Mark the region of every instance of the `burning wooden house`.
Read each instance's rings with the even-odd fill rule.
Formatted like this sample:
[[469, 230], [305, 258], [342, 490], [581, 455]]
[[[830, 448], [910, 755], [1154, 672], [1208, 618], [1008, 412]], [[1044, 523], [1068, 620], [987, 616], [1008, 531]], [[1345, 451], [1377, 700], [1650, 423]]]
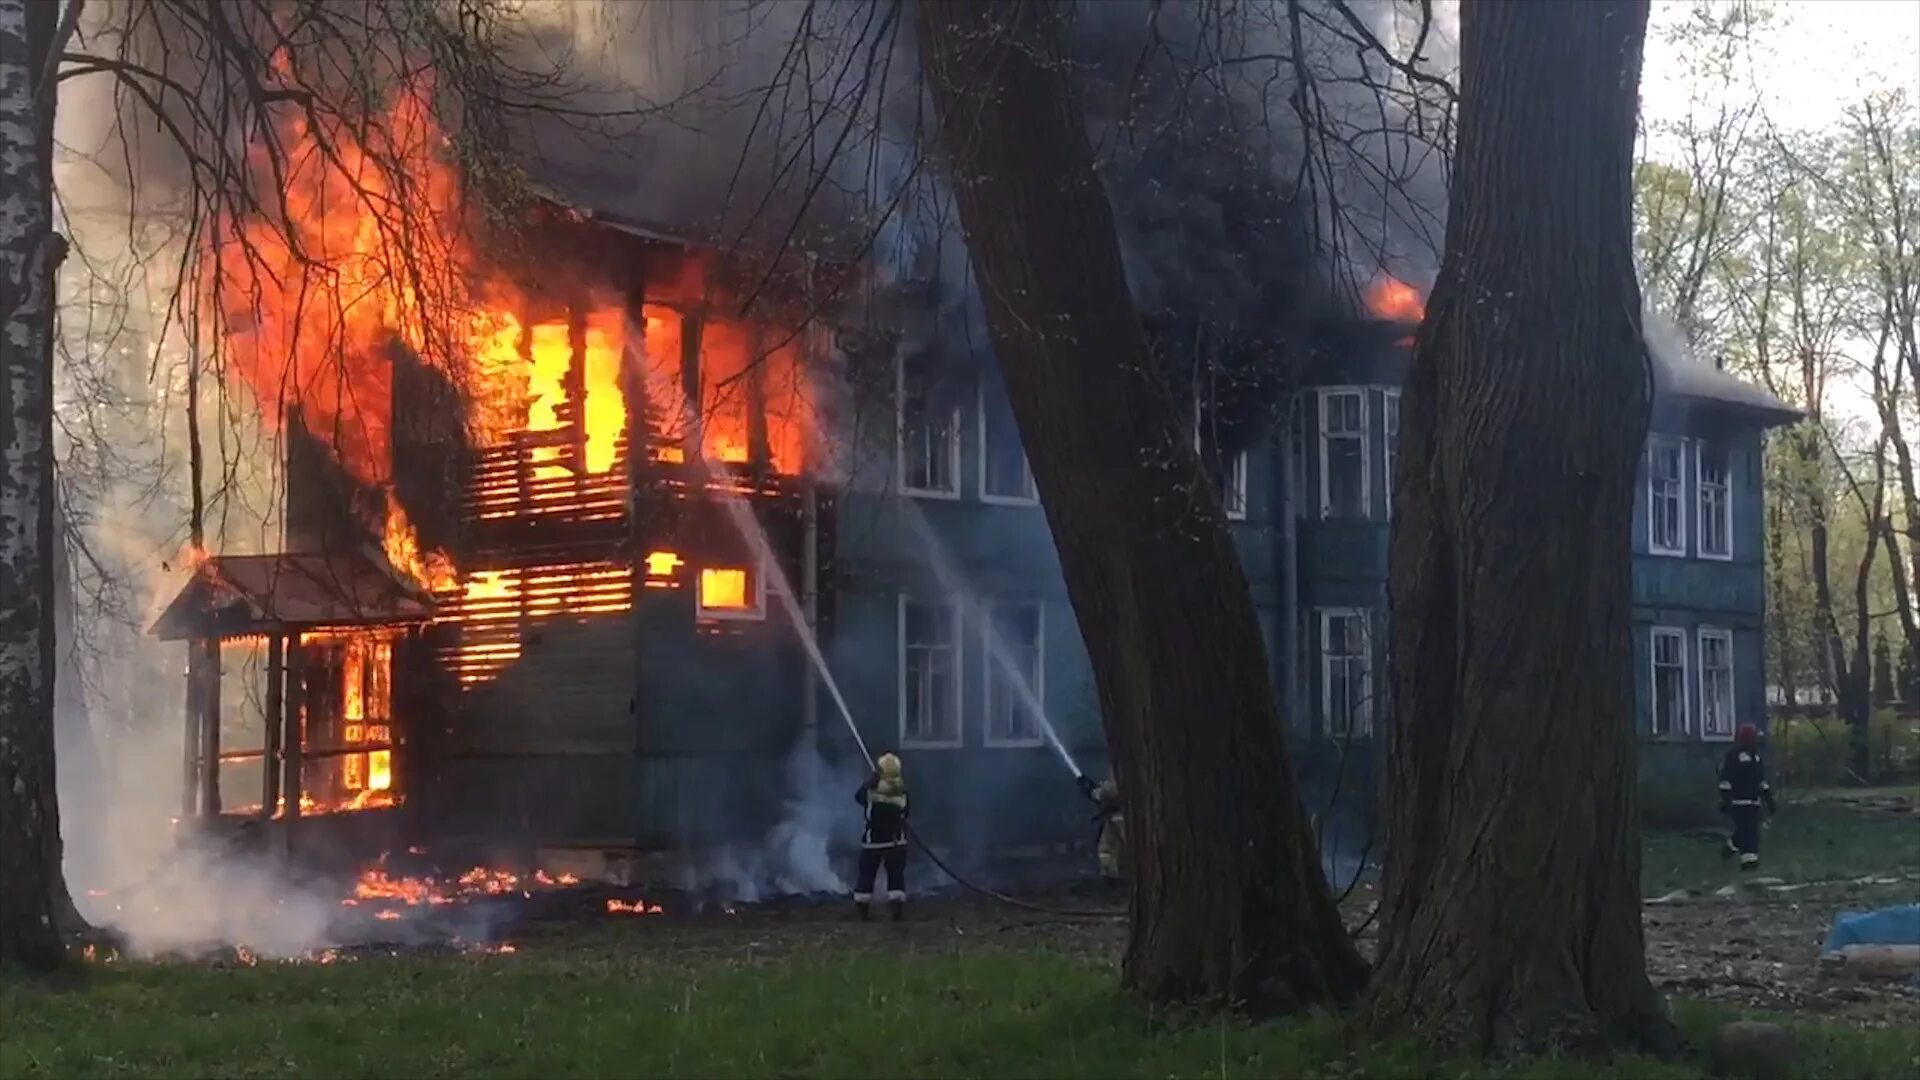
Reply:
[[[1087, 843], [1086, 811], [1044, 728], [1094, 776], [1105, 772], [1096, 692], [1042, 509], [992, 363], [941, 361], [941, 343], [895, 351], [876, 469], [822, 469], [852, 438], [847, 421], [825, 417], [818, 378], [835, 346], [820, 329], [821, 282], [810, 262], [749, 268], [653, 228], [548, 202], [477, 270], [448, 237], [416, 236], [402, 254], [377, 230], [342, 228], [370, 262], [428, 268], [367, 290], [377, 302], [265, 303], [229, 316], [232, 365], [285, 436], [284, 550], [269, 556], [207, 558], [155, 629], [189, 643], [187, 816], [267, 823], [269, 836], [346, 836], [361, 853], [416, 843], [525, 851], [708, 852], [763, 839], [786, 812], [795, 748], [858, 763], [834, 711], [842, 699], [867, 744], [906, 755], [925, 830], [966, 857]], [[1341, 790], [1364, 798], [1385, 642], [1385, 554], [1399, 402], [1419, 293], [1384, 278], [1367, 317], [1331, 316], [1287, 345], [1288, 386], [1263, 389], [1246, 416], [1195, 390], [1195, 444], [1217, 477], [1290, 719]], [[1642, 733], [1698, 755], [1761, 707], [1760, 438], [1792, 411], [1722, 374], [1655, 357], [1661, 389], [1635, 541]], [[432, 283], [455, 279], [470, 303], [425, 311]], [[293, 184], [292, 203], [324, 222], [330, 201]], [[838, 688], [826, 694], [807, 653], [817, 647]]]
[[[811, 268], [742, 280], [725, 260], [657, 232], [547, 204], [511, 248], [525, 271], [502, 277], [456, 347], [457, 362], [429, 363], [402, 327], [312, 336], [312, 345], [256, 321], [249, 376], [255, 392], [290, 382], [303, 390], [281, 402], [286, 457], [282, 554], [205, 559], [154, 628], [160, 637], [190, 641], [186, 810], [191, 817], [286, 821], [354, 816], [355, 825], [301, 827], [300, 834], [374, 831], [383, 845], [419, 841], [637, 849], [703, 846], [707, 829], [765, 828], [779, 819], [785, 761], [799, 735], [811, 674], [793, 626], [768, 618], [769, 602], [788, 588], [807, 622], [824, 617], [815, 582], [832, 549], [832, 499], [811, 481], [814, 333], [805, 329]], [[749, 290], [759, 291], [751, 317], [737, 311]]]

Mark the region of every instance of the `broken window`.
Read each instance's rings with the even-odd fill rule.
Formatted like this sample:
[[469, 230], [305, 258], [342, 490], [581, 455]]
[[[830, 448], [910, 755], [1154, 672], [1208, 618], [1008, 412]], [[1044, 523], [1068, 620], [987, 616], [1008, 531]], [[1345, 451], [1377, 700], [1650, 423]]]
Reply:
[[900, 603], [901, 742], [907, 745], [934, 746], [959, 746], [961, 742], [960, 721], [960, 696], [959, 609], [954, 603], [902, 596]]
[[1246, 520], [1248, 504], [1248, 451], [1242, 450], [1227, 459], [1223, 469], [1212, 469], [1211, 463], [1218, 458], [1207, 451], [1208, 440], [1204, 438], [1207, 417], [1196, 395], [1193, 411], [1193, 449], [1209, 467], [1221, 496], [1224, 514], [1230, 521]]
[[929, 353], [901, 353], [898, 366], [899, 487], [906, 493], [957, 498], [959, 494], [960, 452], [960, 408], [935, 365], [935, 358]]
[[1036, 500], [1036, 490], [1011, 409], [999, 387], [983, 383], [979, 394], [981, 453], [981, 496], [984, 501], [1030, 503]]
[[1361, 389], [1326, 389], [1320, 395], [1321, 457], [1321, 498], [1322, 518], [1362, 518], [1368, 515], [1367, 456], [1365, 422], [1365, 395]]
[[1334, 737], [1365, 737], [1371, 734], [1372, 700], [1370, 637], [1368, 614], [1364, 609], [1325, 609], [1320, 614], [1323, 712], [1327, 733]]
[[1733, 695], [1732, 634], [1730, 630], [1703, 627], [1699, 630], [1701, 714], [1703, 738], [1730, 738], [1735, 732], [1735, 712]]
[[986, 741], [989, 745], [1016, 746], [1037, 744], [1041, 737], [1036, 710], [1043, 702], [1043, 608], [1039, 602], [999, 601], [984, 606], [985, 681]]
[[1685, 536], [1683, 519], [1684, 445], [1680, 440], [1656, 439], [1649, 444], [1648, 457], [1649, 511], [1649, 549], [1656, 554], [1678, 555], [1685, 552]]
[[1651, 734], [1658, 737], [1685, 733], [1689, 729], [1687, 705], [1687, 654], [1684, 631], [1676, 628], [1656, 627], [1651, 630], [1652, 701]]
[[763, 575], [755, 568], [740, 566], [710, 566], [701, 568], [698, 583], [698, 612], [701, 617], [715, 619], [763, 619], [765, 612], [765, 585]]
[[1732, 530], [1730, 476], [1729, 462], [1724, 448], [1702, 442], [1697, 445], [1699, 516], [1699, 555], [1704, 558], [1730, 559], [1732, 554], [1731, 534]]

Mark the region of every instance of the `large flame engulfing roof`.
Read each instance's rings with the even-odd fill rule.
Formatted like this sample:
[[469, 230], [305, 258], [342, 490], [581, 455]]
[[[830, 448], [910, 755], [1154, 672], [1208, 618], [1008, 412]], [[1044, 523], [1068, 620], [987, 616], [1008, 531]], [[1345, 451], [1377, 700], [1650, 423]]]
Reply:
[[[709, 316], [702, 321], [699, 400], [688, 403], [681, 377], [683, 312], [649, 298], [642, 326], [635, 326], [611, 282], [581, 280], [570, 292], [586, 299], [586, 311], [556, 312], [475, 247], [476, 226], [425, 93], [404, 89], [363, 128], [316, 130], [297, 112], [282, 117], [278, 142], [299, 151], [270, 162], [261, 148], [259, 168], [275, 171], [285, 210], [229, 223], [206, 263], [222, 302], [220, 336], [229, 377], [247, 388], [268, 425], [280, 425], [296, 406], [302, 426], [322, 443], [353, 482], [384, 495], [384, 521], [376, 523], [388, 562], [426, 588], [440, 594], [458, 588], [458, 572], [443, 553], [424, 549], [394, 488], [393, 386], [397, 353], [416, 359], [460, 393], [467, 442], [476, 449], [503, 446], [519, 436], [579, 427], [583, 452], [577, 462], [550, 439], [531, 448], [532, 479], [558, 482], [577, 468], [599, 475], [613, 471], [629, 421], [626, 385], [645, 389], [654, 416], [671, 419], [698, 408], [703, 456], [728, 465], [748, 462], [754, 435], [763, 438], [769, 465], [782, 474], [802, 469], [807, 395], [798, 346], [787, 336]], [[762, 408], [766, 422], [755, 432], [750, 413]]]

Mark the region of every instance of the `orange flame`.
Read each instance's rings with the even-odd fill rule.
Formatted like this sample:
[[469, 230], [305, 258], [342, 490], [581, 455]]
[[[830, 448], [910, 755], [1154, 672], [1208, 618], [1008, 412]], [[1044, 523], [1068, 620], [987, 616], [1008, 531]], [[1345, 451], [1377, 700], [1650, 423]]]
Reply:
[[627, 914], [636, 915], [663, 914], [663, 908], [657, 904], [649, 904], [643, 901], [626, 901], [618, 899], [608, 899], [606, 903], [606, 909], [609, 914]]
[[[397, 361], [423, 364], [461, 395], [467, 438], [480, 447], [498, 447], [525, 433], [532, 482], [614, 471], [633, 409], [643, 408], [665, 445], [655, 447], [658, 461], [682, 462], [689, 450], [721, 463], [742, 465], [760, 453], [775, 472], [794, 474], [804, 467], [810, 399], [797, 335], [718, 317], [701, 259], [688, 259], [679, 280], [659, 283], [636, 326], [625, 305], [585, 281], [586, 309], [553, 314], [470, 243], [476, 217], [469, 212], [424, 86], [398, 92], [389, 107], [362, 125], [325, 121], [317, 130], [301, 112], [283, 113], [277, 131], [287, 154], [257, 159], [284, 195], [284, 211], [225, 223], [206, 264], [219, 286], [228, 372], [249, 390], [270, 423], [283, 424], [295, 407], [305, 430], [323, 443], [356, 484], [383, 493], [382, 547], [389, 564], [423, 588], [444, 595], [462, 589], [461, 574], [444, 553], [427, 549], [394, 491], [394, 390]], [[682, 365], [693, 311], [699, 312], [699, 386], [688, 387]], [[505, 583], [497, 576], [463, 582], [467, 598], [499, 598]], [[564, 485], [550, 483], [531, 500], [562, 498]], [[519, 512], [505, 506], [481, 510], [483, 518]], [[644, 391], [645, 402], [626, 400], [630, 385]]]
[[1424, 318], [1424, 299], [1415, 287], [1383, 273], [1373, 283], [1369, 288], [1366, 300], [1369, 311], [1376, 317], [1384, 320], [1417, 323]]

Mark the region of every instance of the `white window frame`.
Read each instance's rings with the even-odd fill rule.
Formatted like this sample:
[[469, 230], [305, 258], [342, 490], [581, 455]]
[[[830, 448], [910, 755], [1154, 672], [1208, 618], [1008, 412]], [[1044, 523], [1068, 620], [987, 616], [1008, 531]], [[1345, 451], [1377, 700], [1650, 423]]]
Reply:
[[[1692, 734], [1693, 720], [1691, 696], [1692, 692], [1691, 651], [1688, 646], [1686, 629], [1680, 627], [1654, 626], [1649, 631], [1649, 737], [1656, 739], [1680, 739]], [[1664, 638], [1677, 639], [1680, 674], [1678, 684], [1681, 697], [1678, 712], [1678, 729], [1662, 732], [1657, 729], [1660, 707], [1659, 691], [1660, 681], [1659, 643]]]
[[[1369, 443], [1370, 420], [1367, 388], [1354, 386], [1320, 388], [1317, 392], [1317, 409], [1319, 445], [1320, 517], [1324, 520], [1334, 519], [1330, 494], [1330, 466], [1329, 443], [1335, 439], [1357, 438], [1360, 446], [1360, 489], [1359, 494], [1360, 514], [1357, 520], [1371, 520], [1371, 450]], [[1343, 432], [1337, 435], [1329, 435], [1328, 420], [1329, 404], [1333, 399], [1352, 395], [1359, 401], [1359, 430], [1357, 434]]]
[[[1695, 445], [1695, 503], [1699, 517], [1697, 544], [1699, 558], [1720, 561], [1732, 561], [1734, 548], [1733, 477], [1733, 458], [1731, 449], [1705, 440], [1698, 440]], [[1709, 515], [1706, 500], [1708, 486], [1704, 481], [1703, 466], [1713, 454], [1712, 450], [1718, 450], [1723, 464], [1721, 486], [1722, 498], [1718, 518], [1726, 548], [1721, 551], [1710, 551], [1706, 544]]]
[[908, 460], [906, 456], [908, 418], [906, 414], [905, 374], [906, 358], [904, 352], [897, 351], [895, 359], [896, 384], [895, 389], [895, 480], [898, 491], [905, 495], [922, 498], [956, 500], [961, 498], [964, 485], [961, 468], [961, 439], [962, 409], [957, 401], [952, 407], [946, 449], [948, 474], [952, 479], [951, 489], [918, 488], [907, 484]]
[[[964, 642], [961, 604], [950, 600], [936, 600], [902, 592], [897, 599], [896, 622], [897, 712], [899, 743], [903, 748], [928, 749], [958, 749], [964, 745], [964, 717], [962, 713], [964, 674]], [[907, 713], [908, 648], [906, 615], [909, 604], [944, 604], [951, 612], [951, 647], [954, 653], [952, 686], [953, 738], [945, 740], [926, 740], [910, 736]]]
[[[692, 586], [695, 594], [696, 618], [700, 621], [765, 621], [767, 614], [767, 567], [764, 559], [748, 559], [741, 563], [710, 563], [699, 566], [692, 575]], [[710, 608], [705, 605], [701, 593], [701, 573], [708, 569], [744, 569], [749, 573], [754, 605], [749, 608]]]
[[[1697, 631], [1697, 645], [1699, 653], [1697, 665], [1698, 694], [1700, 717], [1699, 732], [1702, 741], [1730, 741], [1738, 728], [1737, 683], [1733, 633], [1730, 628], [1701, 626]], [[1726, 683], [1726, 709], [1721, 732], [1709, 732], [1707, 725], [1707, 705], [1710, 699], [1708, 686], [1707, 645], [1710, 640], [1724, 644]]]
[[[1646, 502], [1648, 549], [1650, 554], [1668, 557], [1686, 557], [1688, 541], [1687, 516], [1687, 465], [1686, 438], [1656, 436], [1649, 439], [1646, 459], [1647, 463]], [[1656, 449], [1671, 448], [1678, 454], [1678, 474], [1674, 496], [1676, 545], [1662, 544], [1657, 534], [1657, 520], [1654, 512], [1657, 480], [1654, 469]]]
[[1037, 506], [1040, 501], [1023, 445], [1018, 447], [1027, 491], [1026, 495], [1009, 495], [994, 493], [989, 490], [989, 446], [985, 386], [984, 381], [977, 388], [976, 398], [979, 453], [978, 482], [979, 498], [982, 503], [1011, 506]]
[[1383, 442], [1383, 484], [1385, 503], [1385, 517], [1392, 519], [1395, 476], [1394, 475], [1398, 457], [1397, 440], [1399, 436], [1401, 389], [1393, 387], [1383, 388], [1383, 413], [1382, 420]]
[[[1371, 612], [1364, 608], [1320, 608], [1318, 613], [1315, 651], [1319, 659], [1321, 680], [1321, 717], [1323, 729], [1329, 738], [1354, 739], [1370, 738], [1373, 732], [1375, 666], [1371, 648], [1372, 636]], [[1337, 730], [1334, 721], [1331, 669], [1334, 663], [1347, 663], [1356, 659], [1361, 662], [1364, 675], [1363, 705], [1349, 721], [1351, 726], [1344, 730]], [[1334, 619], [1356, 619], [1362, 624], [1362, 648], [1360, 654], [1335, 657], [1328, 652], [1331, 625]]]
[[[995, 677], [1009, 680], [1013, 678], [991, 646], [988, 639], [994, 630], [996, 614], [1003, 609], [1031, 609], [1035, 615], [1035, 666], [1032, 688], [1036, 699], [1045, 706], [1046, 643], [1046, 604], [1040, 599], [1000, 599], [983, 601], [979, 606], [982, 667], [982, 733], [984, 746], [995, 748], [1029, 748], [1045, 745], [1041, 728], [1042, 718], [1033, 718], [1034, 734], [1029, 738], [1009, 739], [995, 736], [993, 722]], [[1015, 708], [1026, 709], [1015, 693]]]

